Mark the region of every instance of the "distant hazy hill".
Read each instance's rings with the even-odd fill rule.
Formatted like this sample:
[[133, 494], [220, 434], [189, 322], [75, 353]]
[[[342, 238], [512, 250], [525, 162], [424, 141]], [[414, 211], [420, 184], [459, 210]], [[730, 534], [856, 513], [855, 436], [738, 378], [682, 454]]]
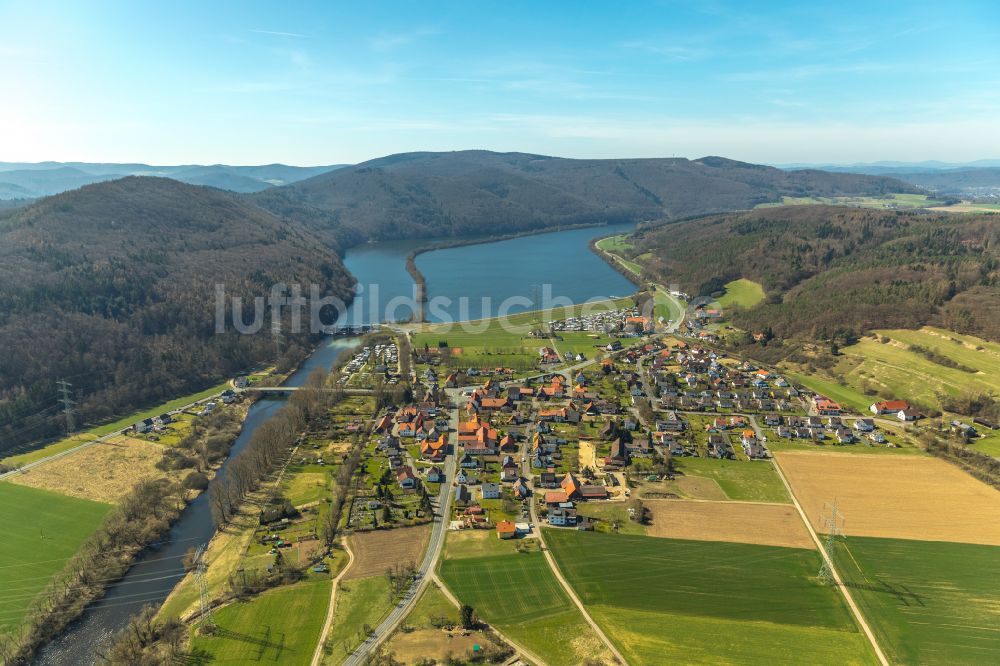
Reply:
[[[895, 178], [925, 189], [948, 194], [973, 195], [982, 194], [981, 190], [992, 190], [996, 193], [1000, 193], [1000, 160], [979, 160], [968, 163], [949, 163], [937, 161], [930, 161], [909, 163], [903, 162], [885, 162], [845, 165], [823, 165], [812, 167], [832, 172], [877, 175]], [[782, 165], [782, 169], [795, 170], [806, 168], [806, 165], [796, 165]]]
[[517, 153], [464, 151], [445, 153], [415, 153], [395, 155], [344, 168], [282, 188], [271, 189], [254, 196], [257, 202], [275, 212], [297, 217], [350, 241], [400, 237], [457, 236], [498, 230], [521, 231], [561, 225], [672, 219], [711, 212], [753, 208], [756, 204], [780, 200], [781, 196], [825, 195], [874, 195], [890, 192], [916, 192], [916, 187], [890, 178], [813, 171], [788, 171], [715, 157], [696, 160], [673, 159], [576, 160]]
[[87, 163], [78, 162], [66, 163], [49, 162], [37, 163], [0, 163], [0, 199], [37, 198], [59, 193], [93, 183], [133, 175], [166, 177], [197, 185], [203, 185], [243, 193], [257, 192], [271, 187], [289, 184], [327, 172], [340, 166], [297, 167], [280, 164], [252, 166], [213, 165], [209, 166], [155, 166], [143, 164]]
[[35, 198], [55, 194], [112, 178], [115, 176], [97, 175], [85, 172], [73, 167], [65, 166], [42, 170], [22, 169], [16, 170], [0, 171], [0, 198]]
[[985, 168], [940, 170], [921, 173], [901, 173], [894, 176], [923, 188], [935, 191], [958, 194], [966, 194], [985, 189], [1000, 190], [1000, 167], [983, 167]]
[[[214, 285], [223, 283], [230, 294], [265, 295], [275, 282], [324, 284], [328, 291], [345, 298], [352, 282], [334, 251], [301, 226], [281, 219], [232, 194], [164, 179], [128, 177], [57, 195], [0, 217], [0, 447], [58, 431], [53, 404], [56, 379], [67, 377], [82, 394], [81, 415], [92, 420], [189, 392], [254, 363], [273, 359], [275, 348], [270, 336], [214, 335]], [[307, 339], [288, 335], [291, 354]]]
[[650, 272], [666, 283], [677, 283], [693, 294], [712, 294], [729, 281], [743, 277], [763, 283], [768, 296], [765, 303], [747, 312], [735, 314], [738, 323], [749, 330], [762, 331], [770, 327], [778, 337], [830, 338], [836, 336], [850, 337], [873, 328], [914, 327], [929, 323], [1000, 340], [1000, 231], [995, 216], [966, 216], [819, 206], [796, 206], [712, 216], [663, 225], [638, 234], [633, 252]]

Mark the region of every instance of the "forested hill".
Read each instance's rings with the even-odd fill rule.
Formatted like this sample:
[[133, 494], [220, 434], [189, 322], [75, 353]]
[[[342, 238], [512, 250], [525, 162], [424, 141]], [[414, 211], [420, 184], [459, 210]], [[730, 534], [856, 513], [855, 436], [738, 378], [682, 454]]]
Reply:
[[654, 276], [666, 283], [678, 283], [692, 294], [712, 294], [728, 281], [743, 277], [763, 283], [767, 295], [764, 303], [748, 311], [732, 313], [737, 324], [753, 332], [771, 329], [777, 337], [806, 336], [814, 339], [851, 338], [872, 328], [911, 327], [931, 323], [997, 340], [1000, 336], [1000, 229], [994, 216], [966, 216], [820, 206], [766, 208], [750, 212], [713, 216], [664, 225], [640, 233], [634, 240], [637, 260]]
[[[351, 290], [352, 281], [333, 249], [300, 226], [283, 220], [231, 194], [165, 179], [133, 177], [89, 186], [48, 198], [0, 218], [0, 447], [58, 432], [55, 380], [66, 377], [82, 395], [80, 410], [83, 420], [92, 421], [196, 390], [260, 361], [273, 360], [276, 346], [269, 336], [214, 335], [214, 284], [223, 283], [230, 294], [266, 295], [274, 282], [318, 284], [344, 298]], [[290, 361], [309, 342], [304, 336], [289, 336], [285, 351]]]
[[666, 159], [578, 160], [517, 153], [463, 151], [444, 153], [408, 153], [381, 158], [253, 195], [254, 200], [278, 214], [295, 217], [348, 243], [387, 238], [484, 234], [500, 229], [513, 232], [563, 225], [674, 219], [705, 213], [753, 208], [758, 203], [779, 201], [782, 196], [876, 195], [891, 192], [917, 192], [914, 186], [886, 177], [816, 171], [787, 171], [715, 157], [696, 160]]
[[[671, 219], [699, 213], [747, 208], [788, 195], [872, 195], [914, 189], [890, 178], [811, 171], [790, 172], [718, 158], [698, 159], [573, 160], [532, 155], [471, 151], [451, 153], [415, 153], [387, 157], [255, 194], [238, 195], [161, 178], [131, 177], [88, 185], [0, 215], [0, 443], [8, 445], [57, 433], [56, 380], [68, 379], [81, 394], [81, 420], [92, 422], [186, 393], [262, 360], [272, 360], [276, 348], [269, 336], [214, 335], [214, 284], [247, 297], [262, 295], [276, 282], [320, 283], [342, 297], [349, 293], [352, 281], [334, 251], [371, 239], [460, 236], [542, 229], [552, 226]], [[286, 361], [300, 354], [308, 340], [301, 336], [287, 339]], [[269, 166], [238, 173], [255, 177], [282, 175]]]

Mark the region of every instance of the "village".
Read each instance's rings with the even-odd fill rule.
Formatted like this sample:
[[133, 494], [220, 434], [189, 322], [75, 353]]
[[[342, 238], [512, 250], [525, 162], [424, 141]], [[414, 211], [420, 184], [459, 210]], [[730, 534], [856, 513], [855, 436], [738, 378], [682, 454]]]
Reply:
[[[883, 425], [889, 418], [907, 422], [917, 416], [904, 400], [873, 403], [871, 417], [850, 415], [831, 399], [795, 387], [782, 375], [705, 346], [699, 329], [676, 336], [654, 336], [655, 324], [630, 307], [590, 316], [548, 321], [550, 345], [540, 347], [534, 375], [519, 380], [509, 368], [469, 367], [439, 376], [432, 361], [412, 381], [422, 400], [386, 410], [374, 425], [378, 453], [383, 455], [401, 493], [433, 494], [444, 484], [451, 494], [450, 530], [495, 530], [498, 539], [531, 538], [540, 524], [584, 530], [617, 531], [624, 519], [643, 521], [643, 509], [633, 489], [643, 483], [674, 479], [678, 461], [693, 457], [754, 463], [772, 458], [772, 449], [840, 446], [893, 447], [895, 435]], [[593, 343], [591, 351], [559, 354], [559, 332], [597, 331], [610, 338]], [[447, 478], [444, 462], [453, 453], [457, 464], [454, 478]], [[429, 356], [416, 349], [413, 356], [417, 366]], [[381, 505], [368, 502], [373, 514]], [[457, 408], [458, 419], [448, 417]]]

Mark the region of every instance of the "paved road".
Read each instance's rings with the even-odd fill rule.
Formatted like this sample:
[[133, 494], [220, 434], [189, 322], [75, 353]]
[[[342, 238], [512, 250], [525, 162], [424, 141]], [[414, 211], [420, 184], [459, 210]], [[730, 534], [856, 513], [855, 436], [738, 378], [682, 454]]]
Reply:
[[[414, 581], [404, 594], [403, 598], [383, 621], [372, 633], [343, 663], [347, 666], [357, 666], [365, 663], [367, 656], [393, 633], [412, 609], [425, 589], [429, 585], [434, 571], [441, 554], [450, 517], [450, 509], [452, 497], [452, 483], [456, 474], [458, 413], [458, 409], [453, 409], [450, 419], [452, 434], [452, 454], [447, 457], [445, 465], [446, 482], [441, 485], [441, 490], [437, 502], [431, 536], [424, 558], [419, 567]], [[460, 392], [456, 389], [448, 389], [448, 395], [454, 400], [461, 401]]]

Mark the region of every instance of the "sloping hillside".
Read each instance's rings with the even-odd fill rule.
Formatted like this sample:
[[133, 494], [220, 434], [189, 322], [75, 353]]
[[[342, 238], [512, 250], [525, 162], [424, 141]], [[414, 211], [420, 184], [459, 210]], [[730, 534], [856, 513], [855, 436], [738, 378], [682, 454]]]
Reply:
[[[252, 363], [272, 359], [276, 348], [270, 336], [215, 335], [215, 285], [224, 283], [227, 293], [249, 297], [266, 295], [274, 282], [318, 284], [344, 298], [350, 291], [351, 281], [334, 250], [297, 225], [282, 220], [230, 194], [164, 179], [129, 177], [54, 196], [7, 215], [0, 222], [0, 444], [9, 445], [56, 431], [54, 380], [68, 378], [82, 394], [81, 415], [87, 422], [201, 388]], [[288, 336], [286, 361], [294, 360], [308, 341], [305, 335]]]
[[636, 259], [649, 273], [666, 283], [678, 283], [691, 293], [708, 295], [717, 292], [724, 283], [743, 277], [762, 283], [768, 295], [764, 303], [747, 311], [731, 313], [736, 323], [755, 332], [772, 329], [777, 337], [850, 338], [873, 328], [909, 328], [930, 324], [1000, 340], [1000, 229], [990, 216], [963, 216], [818, 206], [775, 208], [689, 220], [649, 229], [631, 240]]
[[715, 157], [697, 160], [671, 159], [577, 160], [526, 154], [466, 151], [449, 153], [413, 153], [394, 155], [338, 170], [286, 187], [265, 191], [254, 197], [260, 204], [283, 215], [294, 216], [349, 242], [396, 237], [457, 236], [493, 232], [498, 228], [514, 232], [563, 225], [671, 219], [712, 212], [752, 208], [759, 203], [779, 201], [782, 196], [864, 194], [918, 191], [913, 186], [888, 178], [814, 171], [787, 171]]

